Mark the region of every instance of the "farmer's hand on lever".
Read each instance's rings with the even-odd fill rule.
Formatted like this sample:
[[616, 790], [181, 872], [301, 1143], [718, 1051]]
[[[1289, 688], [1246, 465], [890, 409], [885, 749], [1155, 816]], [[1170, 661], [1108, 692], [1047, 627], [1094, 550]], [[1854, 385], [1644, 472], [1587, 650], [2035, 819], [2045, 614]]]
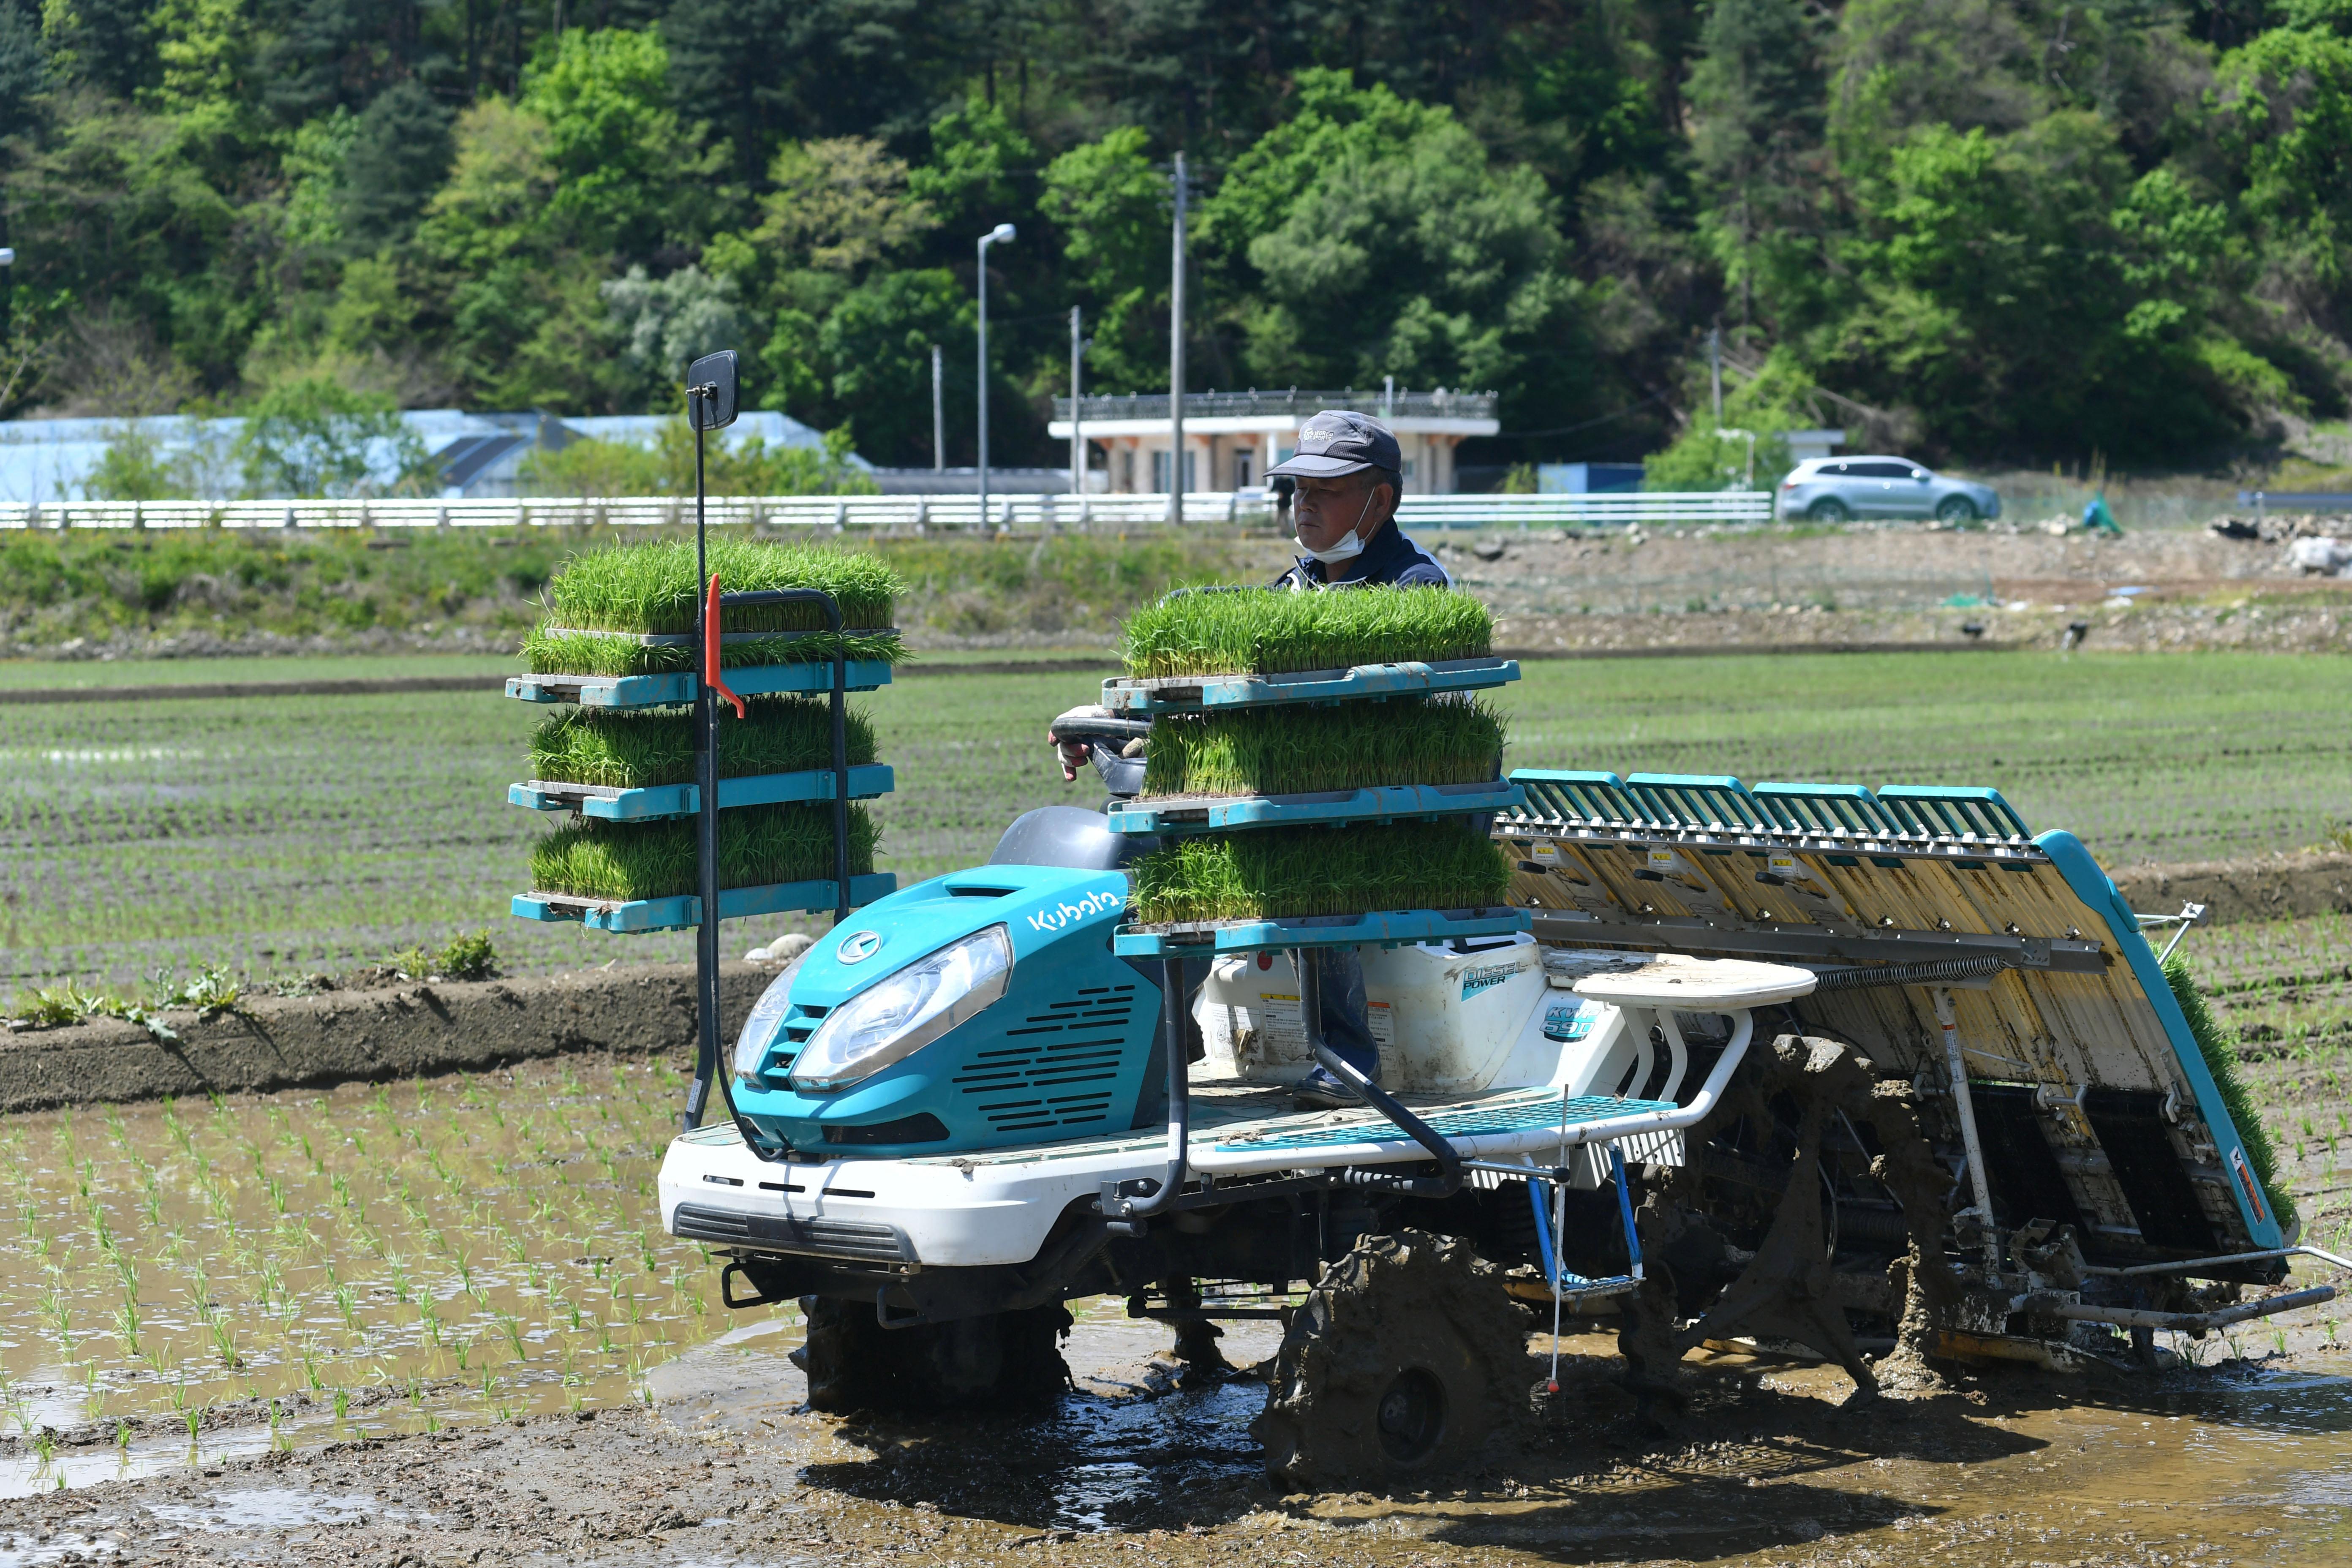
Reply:
[[1075, 783], [1078, 775], [1078, 769], [1088, 764], [1091, 759], [1091, 745], [1087, 740], [1063, 740], [1049, 727], [1047, 741], [1055, 747], [1065, 783]]

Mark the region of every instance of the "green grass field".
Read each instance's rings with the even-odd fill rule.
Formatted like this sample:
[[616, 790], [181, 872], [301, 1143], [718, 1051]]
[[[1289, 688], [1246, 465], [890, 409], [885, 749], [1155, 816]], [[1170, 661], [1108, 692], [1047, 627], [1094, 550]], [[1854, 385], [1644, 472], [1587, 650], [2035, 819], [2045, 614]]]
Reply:
[[[166, 700], [0, 707], [0, 993], [64, 976], [127, 984], [161, 963], [223, 963], [257, 975], [347, 966], [488, 923], [512, 970], [688, 957], [685, 934], [622, 938], [509, 919], [506, 900], [527, 881], [530, 842], [558, 821], [506, 805], [506, 784], [526, 775], [529, 734], [548, 711], [486, 691], [362, 697]], [[1591, 660], [1536, 663], [1496, 700], [1510, 721], [1507, 765], [1732, 773], [1744, 778], [1993, 784], [2004, 790], [2034, 828], [2070, 827], [2105, 862], [2206, 858], [2310, 845], [2352, 816], [2352, 665], [2326, 657], [1966, 654]], [[983, 859], [1006, 821], [1030, 805], [1100, 801], [1090, 781], [1065, 787], [1042, 744], [1047, 721], [1096, 689], [1083, 672], [951, 675], [936, 666], [865, 699], [898, 792], [875, 804], [883, 838], [877, 866], [908, 881]], [[0, 686], [497, 671], [498, 660], [278, 660], [0, 667]], [[736, 952], [780, 928], [773, 921], [745, 922]]]

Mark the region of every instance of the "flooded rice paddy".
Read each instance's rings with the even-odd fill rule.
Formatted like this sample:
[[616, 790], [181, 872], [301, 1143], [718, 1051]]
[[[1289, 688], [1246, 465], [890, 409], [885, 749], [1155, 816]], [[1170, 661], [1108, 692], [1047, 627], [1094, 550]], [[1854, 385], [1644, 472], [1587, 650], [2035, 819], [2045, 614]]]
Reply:
[[705, 1249], [662, 1232], [652, 1191], [660, 1149], [674, 1128], [682, 1084], [667, 1067], [572, 1058], [493, 1076], [86, 1110], [11, 1118], [0, 1131], [0, 1436], [14, 1435], [15, 1463], [0, 1462], [0, 1494], [66, 1477], [88, 1444], [45, 1441], [43, 1429], [86, 1438], [94, 1427], [121, 1449], [266, 1443], [273, 1428], [329, 1419], [346, 1432], [423, 1431], [639, 1398], [645, 1369], [728, 1327]]
[[[683, 1084], [663, 1065], [572, 1058], [472, 1078], [16, 1116], [0, 1132], [0, 1567], [248, 1558], [382, 1563], [1726, 1563], [1793, 1564], [2303, 1565], [2352, 1562], [2352, 1379], [2317, 1320], [2205, 1342], [2162, 1377], [2095, 1379], [1994, 1373], [1916, 1396], [1857, 1402], [1836, 1370], [1756, 1355], [1694, 1355], [1691, 1407], [1662, 1429], [1643, 1425], [1616, 1384], [1607, 1332], [1570, 1335], [1564, 1394], [1497, 1448], [1486, 1470], [1409, 1492], [1283, 1498], [1266, 1490], [1250, 1425], [1264, 1399], [1255, 1382], [1175, 1387], [1161, 1327], [1127, 1321], [1118, 1302], [1089, 1302], [1066, 1349], [1076, 1384], [1050, 1415], [838, 1420], [806, 1411], [790, 1310], [727, 1313], [702, 1249], [660, 1233], [651, 1184]], [[1270, 1354], [1274, 1330], [1247, 1322], [1226, 1341], [1236, 1363]]]

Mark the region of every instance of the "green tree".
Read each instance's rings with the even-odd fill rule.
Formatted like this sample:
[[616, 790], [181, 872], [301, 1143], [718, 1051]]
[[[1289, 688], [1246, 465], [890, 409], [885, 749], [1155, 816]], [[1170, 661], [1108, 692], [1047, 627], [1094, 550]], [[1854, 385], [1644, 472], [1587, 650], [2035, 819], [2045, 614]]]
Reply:
[[303, 379], [282, 384], [264, 394], [248, 411], [235, 447], [250, 493], [264, 497], [315, 498], [377, 494], [422, 484], [431, 466], [420, 438], [405, 425], [390, 397], [353, 392], [331, 380]]
[[546, 125], [546, 153], [555, 179], [543, 220], [570, 241], [592, 250], [648, 255], [669, 232], [682, 205], [680, 186], [706, 171], [670, 104], [667, 49], [657, 33], [614, 29], [565, 31], [549, 54], [527, 70], [518, 107]]
[[1165, 385], [1171, 182], [1153, 161], [1144, 132], [1129, 126], [1062, 153], [1046, 169], [1042, 210], [1063, 232], [1065, 270], [1094, 318], [1089, 364], [1094, 384], [1113, 391]]
[[908, 167], [872, 138], [834, 138], [787, 145], [779, 150], [767, 171], [771, 190], [761, 200], [763, 219], [751, 239], [773, 251], [781, 265], [791, 269], [809, 268], [856, 276], [916, 245], [938, 225], [931, 206], [922, 197], [908, 195]]
[[[826, 407], [835, 417], [854, 422], [875, 461], [919, 466], [930, 458], [929, 352], [931, 343], [941, 344], [945, 354], [948, 425], [957, 446], [968, 453], [964, 433], [971, 427], [974, 308], [969, 292], [945, 268], [879, 273], [847, 294], [816, 331], [814, 358], [826, 369]], [[992, 395], [1017, 406], [1018, 387], [996, 384]]]

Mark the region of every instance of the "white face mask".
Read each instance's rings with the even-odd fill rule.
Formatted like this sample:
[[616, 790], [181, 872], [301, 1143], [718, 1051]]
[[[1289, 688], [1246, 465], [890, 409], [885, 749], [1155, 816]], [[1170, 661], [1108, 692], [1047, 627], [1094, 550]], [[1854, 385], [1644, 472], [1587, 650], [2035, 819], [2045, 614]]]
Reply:
[[1306, 545], [1303, 540], [1297, 540], [1300, 549], [1307, 557], [1328, 565], [1346, 561], [1361, 553], [1365, 546], [1359, 533], [1364, 517], [1368, 512], [1371, 495], [1380, 487], [1376, 485], [1368, 490], [1356, 525], [1333, 546], [1323, 550], [1315, 550]]

